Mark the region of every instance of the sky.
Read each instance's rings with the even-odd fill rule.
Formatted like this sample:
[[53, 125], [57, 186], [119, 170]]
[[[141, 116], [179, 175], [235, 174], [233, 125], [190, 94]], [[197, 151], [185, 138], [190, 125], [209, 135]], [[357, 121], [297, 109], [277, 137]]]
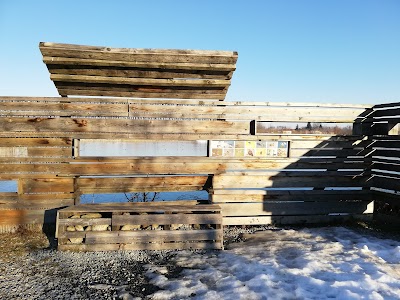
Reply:
[[36, 1], [0, 0], [0, 96], [58, 96], [41, 56], [38, 46], [40, 41], [112, 47], [226, 50], [239, 51], [237, 66], [226, 100], [231, 101], [317, 102], [328, 103], [369, 103], [400, 102], [400, 0], [284, 0], [280, 1], [258, 0], [249, 1], [221, 0], [186, 1], [182, 0], [158, 1], [151, 0], [143, 1], [76, 1]]

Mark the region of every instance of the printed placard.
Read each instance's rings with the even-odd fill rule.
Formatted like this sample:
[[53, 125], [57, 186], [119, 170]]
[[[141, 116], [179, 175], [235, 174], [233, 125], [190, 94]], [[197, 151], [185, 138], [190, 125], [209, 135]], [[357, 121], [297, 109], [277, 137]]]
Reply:
[[273, 141], [264, 140], [260, 141], [210, 141], [210, 156], [231, 157], [288, 157], [289, 149], [289, 141]]

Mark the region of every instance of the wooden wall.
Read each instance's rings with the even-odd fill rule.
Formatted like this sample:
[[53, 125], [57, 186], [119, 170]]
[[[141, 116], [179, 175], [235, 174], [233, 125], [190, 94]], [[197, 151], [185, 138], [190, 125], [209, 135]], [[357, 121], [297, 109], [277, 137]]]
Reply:
[[379, 204], [379, 213], [376, 217], [380, 220], [386, 222], [400, 224], [400, 217], [398, 213], [400, 209], [400, 103], [389, 103], [374, 106], [369, 118], [364, 121], [374, 124], [369, 132], [371, 141], [368, 147], [372, 154], [371, 168], [373, 177], [371, 189], [375, 192], [375, 197]]
[[[371, 175], [367, 168], [368, 142], [362, 134], [344, 136], [318, 133], [303, 133], [265, 134], [257, 131], [257, 122], [306, 122], [359, 123], [366, 122], [371, 107], [363, 105], [344, 105], [301, 103], [223, 102], [216, 100], [157, 100], [102, 98], [66, 98], [0, 97], [0, 180], [17, 180], [19, 191], [11, 193], [0, 193], [0, 225], [9, 226], [34, 223], [53, 222], [55, 209], [78, 203], [80, 193], [100, 193], [142, 191], [164, 191], [209, 190], [211, 202], [221, 205], [225, 225], [241, 224], [302, 223], [328, 221], [372, 213], [371, 198], [369, 191]], [[77, 147], [80, 139], [110, 139], [186, 141], [204, 140], [247, 141], [288, 141], [290, 150], [288, 157], [140, 157], [102, 157], [100, 148], [97, 157], [79, 157]], [[87, 178], [100, 175], [104, 178]]]

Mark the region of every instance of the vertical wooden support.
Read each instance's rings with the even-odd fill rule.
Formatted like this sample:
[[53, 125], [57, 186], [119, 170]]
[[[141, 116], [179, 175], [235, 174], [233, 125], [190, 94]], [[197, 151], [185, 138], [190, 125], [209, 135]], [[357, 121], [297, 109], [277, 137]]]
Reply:
[[79, 157], [79, 153], [80, 139], [73, 139], [73, 157], [74, 159], [78, 157]]
[[80, 204], [80, 199], [81, 193], [78, 182], [79, 178], [79, 176], [75, 177], [74, 178], [74, 187], [73, 187], [74, 189], [73, 194], [74, 192], [74, 204], [76, 205]]

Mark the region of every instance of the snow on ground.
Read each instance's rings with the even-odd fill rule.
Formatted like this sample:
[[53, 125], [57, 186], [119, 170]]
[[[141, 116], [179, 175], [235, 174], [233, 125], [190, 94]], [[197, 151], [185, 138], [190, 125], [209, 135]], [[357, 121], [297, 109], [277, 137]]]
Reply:
[[326, 228], [290, 229], [277, 229], [260, 232], [250, 235], [246, 235], [247, 241], [240, 243], [234, 243], [225, 251], [202, 254], [188, 251], [179, 251], [171, 263], [176, 264], [184, 269], [176, 278], [171, 278], [164, 266], [151, 264], [145, 266], [147, 276], [151, 279], [150, 282], [162, 289], [151, 295], [151, 299], [302, 299], [400, 299], [400, 241], [379, 238], [368, 234], [363, 234], [344, 227], [324, 227]]

